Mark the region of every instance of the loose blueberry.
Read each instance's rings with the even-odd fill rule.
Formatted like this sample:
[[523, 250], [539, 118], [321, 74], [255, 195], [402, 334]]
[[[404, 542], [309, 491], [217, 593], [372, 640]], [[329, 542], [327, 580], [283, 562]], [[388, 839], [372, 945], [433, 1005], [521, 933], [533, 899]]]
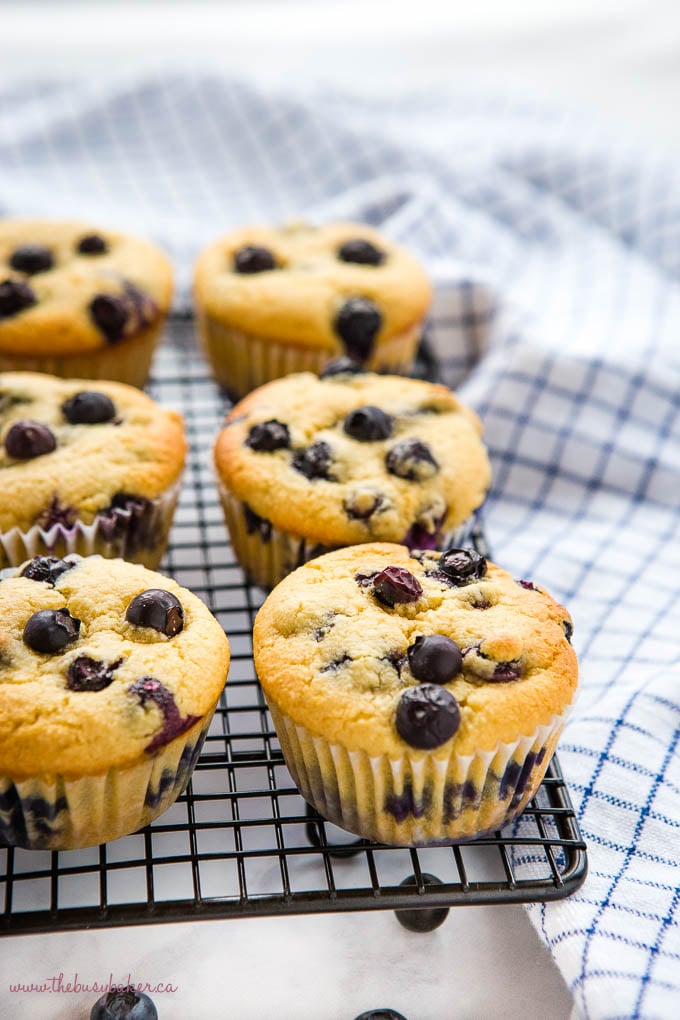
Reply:
[[134, 625], [153, 628], [169, 637], [173, 637], [182, 631], [184, 624], [184, 613], [181, 603], [174, 594], [162, 589], [148, 589], [135, 597], [129, 605], [126, 614], [127, 621]]
[[407, 653], [410, 668], [413, 675], [417, 680], [438, 684], [445, 684], [449, 682], [462, 670], [462, 651], [456, 642], [440, 633], [427, 636], [419, 636], [414, 644], [410, 646]]
[[350, 412], [345, 418], [343, 426], [345, 433], [358, 441], [365, 442], [371, 442], [386, 439], [391, 435], [393, 426], [393, 419], [380, 408], [372, 405], [365, 405]]
[[380, 1008], [372, 1010], [366, 1011], [355, 1018], [355, 1020], [406, 1020], [406, 1018], [400, 1013], [390, 1008]]
[[8, 279], [0, 282], [0, 319], [12, 317], [37, 303], [36, 295], [29, 285], [19, 280]]
[[90, 234], [82, 237], [77, 245], [77, 250], [79, 254], [86, 255], [99, 255], [108, 253], [108, 244], [104, 238], [97, 234]]
[[290, 434], [287, 426], [274, 418], [251, 427], [245, 444], [256, 452], [271, 452], [276, 450], [290, 448]]
[[21, 572], [21, 576], [40, 582], [45, 582], [53, 586], [61, 575], [77, 565], [73, 562], [69, 562], [59, 558], [53, 557], [36, 556], [31, 560]]
[[457, 701], [449, 691], [436, 684], [424, 683], [419, 686], [407, 689], [401, 696], [396, 712], [396, 727], [399, 734], [409, 745], [418, 749], [429, 750], [442, 745], [456, 733], [460, 723], [460, 711]]
[[385, 459], [386, 467], [389, 473], [408, 480], [417, 481], [424, 481], [437, 473], [439, 466], [428, 446], [418, 439], [410, 438], [396, 443], [388, 452]]
[[57, 445], [55, 436], [47, 426], [31, 420], [24, 420], [15, 423], [9, 430], [5, 438], [4, 444], [8, 455], [16, 460], [28, 460], [54, 451]]
[[570, 620], [563, 620], [562, 624], [566, 639], [571, 644], [573, 633], [573, 625]]
[[332, 452], [329, 444], [323, 441], [319, 441], [306, 448], [294, 452], [292, 459], [292, 466], [310, 480], [318, 478], [330, 480], [330, 468], [332, 461]]
[[373, 589], [376, 596], [381, 602], [391, 607], [399, 603], [403, 604], [415, 602], [423, 595], [423, 590], [416, 577], [404, 568], [393, 566], [388, 566], [373, 577]]
[[48, 609], [38, 611], [31, 616], [24, 627], [23, 636], [24, 643], [37, 652], [47, 654], [52, 654], [60, 651], [78, 638], [81, 621], [72, 617], [66, 609], [53, 610]]
[[453, 583], [457, 586], [462, 586], [480, 580], [487, 572], [487, 560], [473, 549], [465, 549], [453, 548], [445, 551], [439, 559], [438, 568], [439, 572], [443, 573], [448, 581]]
[[54, 263], [53, 255], [49, 249], [41, 245], [35, 244], [27, 244], [16, 248], [10, 259], [10, 266], [17, 271], [31, 276], [51, 269]]
[[104, 335], [108, 342], [115, 343], [122, 339], [130, 314], [129, 304], [120, 296], [109, 294], [97, 294], [90, 303], [89, 308], [90, 314], [95, 324]]
[[123, 660], [119, 659], [112, 663], [108, 664], [102, 661], [93, 659], [87, 656], [79, 656], [70, 664], [67, 674], [67, 688], [74, 691], [83, 692], [98, 692], [109, 686], [113, 680], [113, 673], [121, 664]]
[[347, 356], [343, 356], [329, 361], [322, 370], [319, 375], [320, 380], [346, 375], [350, 375], [364, 374], [365, 370], [359, 362]]
[[81, 391], [68, 398], [62, 405], [62, 412], [70, 424], [96, 424], [109, 422], [116, 416], [116, 410], [112, 400], [106, 394], [96, 391]]
[[385, 253], [376, 247], [370, 242], [360, 238], [351, 239], [343, 243], [338, 250], [338, 258], [345, 262], [363, 265], [378, 266], [384, 262], [385, 257]]
[[90, 1020], [158, 1020], [158, 1013], [154, 1004], [150, 997], [143, 993], [136, 990], [131, 986], [111, 990], [98, 999], [92, 1008], [90, 1014]]
[[364, 362], [370, 358], [376, 338], [382, 323], [382, 317], [380, 312], [373, 302], [365, 298], [355, 297], [349, 299], [343, 304], [335, 320], [335, 329], [342, 341], [348, 354], [359, 361]]
[[243, 274], [253, 274], [273, 270], [277, 267], [273, 254], [266, 248], [258, 246], [245, 246], [235, 253], [233, 265], [236, 272]]

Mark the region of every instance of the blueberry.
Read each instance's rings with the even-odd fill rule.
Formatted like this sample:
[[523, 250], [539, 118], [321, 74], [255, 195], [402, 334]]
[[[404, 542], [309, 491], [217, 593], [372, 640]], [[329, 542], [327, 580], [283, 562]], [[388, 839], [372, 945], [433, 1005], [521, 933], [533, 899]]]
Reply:
[[418, 749], [429, 750], [442, 745], [456, 733], [460, 723], [460, 711], [457, 701], [449, 691], [436, 684], [424, 683], [417, 687], [408, 688], [401, 696], [396, 712], [396, 727], [399, 734], [409, 745]]
[[130, 311], [128, 303], [120, 296], [102, 293], [95, 296], [90, 303], [89, 312], [95, 324], [110, 343], [115, 343], [122, 339], [129, 317]]
[[161, 729], [145, 748], [146, 753], [152, 753], [189, 729], [199, 720], [200, 716], [190, 715], [182, 717], [172, 692], [160, 681], [150, 676], [145, 676], [138, 680], [128, 687], [128, 693], [136, 695], [143, 707], [149, 701], [157, 706], [163, 717], [163, 723]]
[[375, 340], [382, 323], [381, 313], [372, 301], [361, 297], [349, 298], [342, 306], [334, 322], [335, 329], [350, 356], [362, 362], [369, 359], [373, 350]]
[[116, 410], [112, 400], [106, 394], [96, 391], [81, 391], [68, 398], [62, 405], [62, 412], [70, 424], [93, 424], [110, 422], [116, 415]]
[[158, 1013], [154, 1004], [150, 997], [143, 993], [136, 990], [131, 986], [110, 990], [97, 1000], [90, 1012], [90, 1020], [158, 1020]]
[[112, 663], [108, 664], [102, 661], [93, 659], [87, 656], [79, 656], [70, 664], [67, 674], [67, 688], [79, 692], [89, 691], [96, 692], [104, 689], [112, 683], [114, 670], [124, 661], [119, 659]]
[[36, 556], [30, 561], [22, 571], [20, 576], [41, 582], [45, 582], [53, 586], [59, 577], [67, 571], [75, 567], [76, 563], [53, 557]]
[[105, 239], [99, 235], [94, 233], [83, 236], [79, 241], [77, 245], [77, 253], [84, 255], [99, 255], [108, 253], [108, 245]]
[[527, 590], [539, 591], [538, 587], [531, 581], [522, 579], [518, 579], [516, 583], [522, 587]]
[[10, 259], [10, 266], [17, 271], [31, 276], [51, 269], [54, 264], [53, 256], [50, 250], [42, 245], [34, 244], [27, 244], [16, 248]]
[[379, 1008], [364, 1012], [355, 1018], [355, 1020], [406, 1020], [406, 1018], [400, 1013], [395, 1010], [385, 1007], [387, 1008]]
[[347, 495], [343, 501], [343, 508], [348, 518], [352, 520], [367, 520], [383, 507], [385, 506], [386, 500], [384, 496], [378, 493], [374, 493], [367, 490], [358, 490]]
[[292, 466], [310, 480], [318, 478], [330, 480], [330, 466], [332, 462], [332, 452], [329, 444], [323, 441], [319, 441], [306, 448], [294, 452], [292, 459]]
[[414, 481], [423, 481], [435, 475], [440, 468], [428, 446], [420, 440], [413, 438], [408, 438], [397, 443], [386, 453], [385, 462], [387, 471], [395, 476]]
[[384, 262], [385, 257], [385, 253], [376, 247], [370, 242], [360, 238], [351, 239], [343, 243], [338, 250], [338, 258], [345, 262], [363, 265], [378, 266]]
[[563, 620], [562, 625], [565, 635], [567, 641], [571, 644], [573, 633], [573, 623], [569, 620]]
[[51, 430], [45, 425], [31, 420], [23, 420], [16, 423], [10, 428], [5, 437], [5, 448], [9, 456], [18, 460], [28, 460], [54, 451], [57, 445], [55, 437]]
[[271, 452], [276, 450], [290, 448], [290, 434], [287, 426], [274, 418], [251, 427], [245, 444], [256, 452]]
[[453, 548], [445, 551], [439, 559], [438, 570], [445, 575], [446, 579], [459, 587], [479, 580], [487, 573], [487, 560], [473, 549], [463, 549]]
[[23, 635], [24, 643], [37, 652], [48, 654], [52, 654], [60, 651], [78, 638], [81, 621], [72, 617], [66, 609], [53, 610], [48, 609], [35, 612], [28, 620], [24, 628]]
[[0, 282], [0, 319], [12, 317], [37, 303], [36, 295], [30, 286], [22, 281], [10, 279]]
[[423, 595], [423, 590], [416, 577], [404, 568], [393, 566], [388, 566], [373, 577], [373, 589], [376, 596], [381, 602], [391, 607], [398, 603], [410, 603], [415, 602]]
[[491, 676], [487, 678], [490, 682], [508, 682], [520, 679], [522, 675], [522, 668], [519, 662], [508, 661], [510, 662], [501, 662], [497, 663]]
[[410, 646], [407, 653], [410, 668], [413, 675], [417, 680], [438, 684], [445, 684], [449, 682], [462, 670], [462, 651], [456, 642], [446, 636], [439, 634], [426, 636], [419, 636], [414, 644]]
[[78, 517], [78, 512], [77, 508], [61, 503], [57, 494], [55, 492], [48, 506], [39, 513], [34, 519], [34, 523], [38, 525], [46, 532], [55, 525], [60, 525], [66, 529], [72, 528]]
[[126, 619], [129, 623], [139, 626], [152, 628], [169, 637], [173, 637], [182, 631], [184, 624], [184, 613], [181, 603], [174, 594], [162, 589], [148, 589], [135, 597], [129, 605], [126, 614]]
[[234, 255], [233, 265], [235, 271], [242, 274], [252, 274], [273, 270], [277, 267], [274, 257], [269, 249], [258, 246], [246, 246], [238, 250]]
[[340, 376], [349, 375], [364, 374], [365, 370], [359, 362], [348, 356], [342, 356], [328, 362], [319, 374], [319, 379], [323, 380]]
[[371, 442], [386, 439], [391, 435], [393, 426], [393, 418], [374, 405], [365, 405], [350, 412], [345, 418], [343, 427], [346, 434], [361, 442]]

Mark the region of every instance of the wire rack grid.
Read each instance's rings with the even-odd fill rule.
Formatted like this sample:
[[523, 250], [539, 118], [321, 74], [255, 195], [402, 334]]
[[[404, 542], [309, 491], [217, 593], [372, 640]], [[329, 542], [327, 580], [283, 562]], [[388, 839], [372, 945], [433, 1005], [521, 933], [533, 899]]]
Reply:
[[[586, 852], [558, 763], [555, 758], [535, 799], [511, 828], [470, 844], [422, 849], [389, 847], [358, 840], [325, 821], [304, 802], [290, 778], [253, 666], [251, 636], [254, 616], [265, 594], [246, 583], [229, 546], [212, 474], [211, 447], [228, 405], [195, 351], [190, 320], [175, 319], [157, 364], [150, 391], [163, 403], [183, 411], [192, 448], [169, 549], [162, 569], [205, 600], [229, 636], [233, 658], [228, 682], [188, 789], [165, 814], [145, 830], [96, 848], [55, 853], [0, 847], [0, 933], [11, 934], [211, 918], [347, 910], [394, 909], [404, 926], [427, 931], [441, 922], [452, 905], [522, 902], [563, 898], [580, 886], [586, 875]], [[433, 370], [431, 358], [420, 362], [425, 375]]]

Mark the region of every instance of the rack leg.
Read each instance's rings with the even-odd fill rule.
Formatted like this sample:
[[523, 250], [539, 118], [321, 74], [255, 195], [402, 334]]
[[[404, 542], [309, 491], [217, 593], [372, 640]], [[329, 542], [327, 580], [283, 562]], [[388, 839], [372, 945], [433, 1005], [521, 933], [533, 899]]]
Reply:
[[[396, 910], [395, 914], [398, 920], [407, 930], [420, 933], [427, 933], [435, 930], [445, 921], [449, 913], [449, 907], [438, 907], [430, 908], [424, 907], [422, 908], [411, 908]], [[444, 884], [435, 876], [428, 873], [422, 873], [422, 880], [425, 885], [439, 885]], [[416, 885], [418, 881], [415, 875], [411, 875], [401, 882], [402, 887]]]

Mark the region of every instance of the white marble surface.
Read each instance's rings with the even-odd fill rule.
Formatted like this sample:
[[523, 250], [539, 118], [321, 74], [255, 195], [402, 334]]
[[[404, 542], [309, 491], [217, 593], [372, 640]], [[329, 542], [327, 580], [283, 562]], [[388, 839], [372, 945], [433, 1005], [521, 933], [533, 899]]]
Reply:
[[473, 1020], [522, 1018], [526, 1020], [567, 1020], [571, 997], [520, 907], [462, 907], [452, 911], [441, 929], [426, 935], [407, 932], [390, 912], [249, 919], [10, 938], [3, 941], [0, 957], [0, 1016], [7, 1020], [86, 1020], [96, 995], [59, 993], [10, 994], [9, 983], [45, 980], [63, 974], [63, 981], [107, 981], [111, 971], [117, 981], [131, 971], [133, 979], [155, 984], [166, 982], [177, 986], [177, 992], [153, 995], [161, 1020], [349, 1020], [368, 1008], [391, 1006], [411, 1020]]

